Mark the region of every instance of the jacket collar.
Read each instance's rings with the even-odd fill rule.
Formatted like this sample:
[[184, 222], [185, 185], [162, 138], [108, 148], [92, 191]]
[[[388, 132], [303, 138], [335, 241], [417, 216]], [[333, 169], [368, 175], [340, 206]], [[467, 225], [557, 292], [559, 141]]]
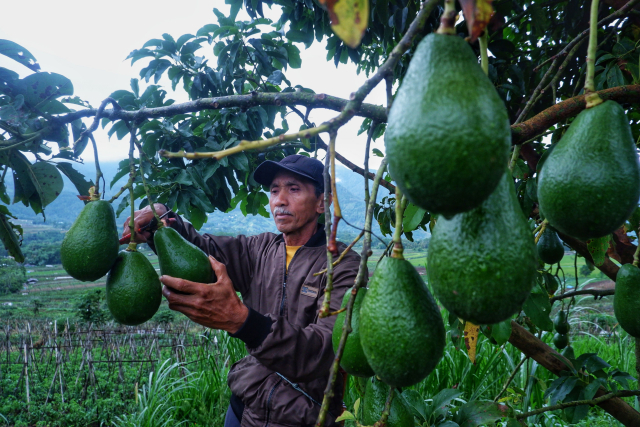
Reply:
[[[326, 245], [326, 236], [325, 229], [323, 224], [318, 223], [318, 229], [316, 232], [303, 246], [308, 247], [320, 247]], [[279, 240], [284, 242], [283, 233], [278, 236]]]

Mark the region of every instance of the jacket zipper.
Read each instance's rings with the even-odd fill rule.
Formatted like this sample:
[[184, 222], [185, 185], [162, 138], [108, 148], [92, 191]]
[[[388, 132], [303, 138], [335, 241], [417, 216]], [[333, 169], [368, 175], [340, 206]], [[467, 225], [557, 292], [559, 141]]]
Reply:
[[284, 309], [286, 297], [286, 286], [288, 273], [287, 272], [287, 267], [286, 260], [287, 256], [286, 249], [286, 245], [285, 243], [284, 266], [283, 264], [284, 270], [283, 278], [282, 291], [282, 295], [280, 309], [280, 316], [284, 316]]
[[270, 403], [273, 395], [276, 389], [280, 384], [282, 381], [282, 379], [279, 379], [277, 383], [274, 385], [269, 394], [268, 399], [266, 404], [267, 408], [266, 415], [266, 422], [264, 427], [268, 427], [270, 419]]

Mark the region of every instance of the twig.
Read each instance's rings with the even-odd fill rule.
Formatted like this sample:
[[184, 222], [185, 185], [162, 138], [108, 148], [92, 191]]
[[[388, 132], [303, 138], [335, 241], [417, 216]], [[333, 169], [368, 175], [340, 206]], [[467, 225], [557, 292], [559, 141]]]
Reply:
[[540, 414], [545, 412], [563, 409], [570, 407], [585, 405], [595, 405], [613, 398], [620, 397], [640, 396], [640, 390], [622, 390], [620, 391], [612, 392], [590, 400], [581, 400], [562, 403], [555, 405], [541, 408], [528, 412], [515, 415], [517, 419], [521, 419]]
[[[136, 251], [135, 234], [136, 234], [134, 218], [135, 218], [135, 200], [133, 188], [133, 185], [131, 185], [129, 189], [131, 209], [130, 220], [129, 224], [130, 230], [131, 235], [129, 244], [127, 248], [128, 251]], [[134, 158], [134, 154], [136, 127], [132, 124], [130, 127], [130, 138], [129, 161], [129, 165], [130, 169], [129, 174], [129, 181], [133, 183], [136, 174]]]
[[550, 302], [553, 303], [556, 301], [581, 295], [593, 295], [595, 298], [613, 295], [615, 294], [615, 289], [602, 290], [594, 289], [583, 289], [581, 290], [573, 291], [564, 293], [550, 298]]
[[379, 421], [374, 424], [374, 427], [386, 427], [388, 419], [390, 414], [391, 406], [395, 393], [395, 387], [390, 387], [388, 395]]
[[[345, 249], [340, 255], [337, 260], [332, 263], [334, 267], [340, 263], [344, 257], [362, 237], [366, 231], [362, 230], [359, 234]], [[321, 275], [327, 272], [326, 268], [322, 270], [313, 274], [314, 277]]]
[[508, 387], [513, 380], [524, 363], [528, 360], [528, 356], [524, 355], [522, 359], [517, 365], [512, 372], [510, 376], [505, 383], [503, 387], [496, 397], [495, 397], [493, 401], [497, 402], [508, 388]]
[[333, 212], [333, 222], [329, 240], [327, 244], [327, 249], [331, 252], [334, 257], [338, 255], [338, 250], [336, 240], [337, 229], [340, 221], [342, 219], [342, 215], [339, 203], [336, 181], [335, 162], [335, 146], [337, 134], [334, 130], [330, 134], [330, 144], [328, 153], [330, 161], [330, 182], [333, 199], [333, 203], [334, 207]]
[[329, 245], [332, 233], [331, 228], [331, 178], [329, 173], [330, 167], [330, 157], [328, 154], [325, 158], [325, 162], [323, 174], [324, 180], [324, 207], [325, 229], [327, 244], [327, 273], [323, 304], [318, 314], [320, 318], [326, 317], [330, 312], [330, 305], [331, 293], [333, 289], [333, 252], [330, 250]]
[[536, 235], [534, 243], [536, 244], [538, 243], [548, 224], [548, 221], [545, 219], [541, 224], [539, 231], [540, 232]]
[[[99, 185], [101, 178], [104, 181], [103, 175], [100, 167], [99, 162], [97, 144], [93, 135], [94, 134], [89, 134], [89, 138], [91, 142], [93, 147], [95, 164], [96, 174], [95, 188], [95, 192], [99, 195]], [[106, 181], [105, 183], [104, 182], [106, 188]]]

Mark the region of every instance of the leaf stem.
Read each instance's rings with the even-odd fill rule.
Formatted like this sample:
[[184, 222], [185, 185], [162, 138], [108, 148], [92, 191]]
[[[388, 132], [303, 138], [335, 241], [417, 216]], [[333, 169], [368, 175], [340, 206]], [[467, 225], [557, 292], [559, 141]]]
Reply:
[[585, 83], [585, 91], [586, 109], [591, 108], [598, 105], [604, 101], [595, 92], [594, 74], [595, 72], [595, 61], [597, 46], [597, 35], [598, 29], [597, 25], [599, 0], [592, 0], [590, 12], [589, 45], [588, 43], [587, 63], [586, 66], [587, 67]]
[[455, 35], [455, 24], [457, 13], [455, 7], [455, 0], [444, 0], [444, 11], [441, 17], [440, 25], [437, 31], [437, 34], [450, 35]]
[[403, 195], [398, 185], [396, 185], [396, 190], [395, 195], [396, 199], [395, 204], [395, 227], [393, 237], [393, 246], [392, 257], [399, 259], [404, 259], [403, 254], [403, 248], [401, 236], [402, 236], [403, 223], [403, 219], [404, 209], [406, 205], [406, 199]]
[[595, 405], [613, 398], [620, 397], [640, 396], [640, 390], [622, 390], [620, 391], [612, 392], [590, 400], [581, 400], [562, 403], [555, 405], [541, 408], [528, 412], [517, 414], [515, 415], [517, 419], [523, 419], [546, 412], [577, 406], [586, 405]]
[[[99, 187], [100, 183], [100, 179], [104, 180], [103, 178], [103, 174], [101, 170], [99, 162], [97, 144], [93, 135], [94, 134], [89, 134], [89, 138], [91, 141], [93, 148], [96, 173], [95, 191], [99, 197], [100, 195]], [[106, 182], [105, 185], [106, 188]], [[104, 194], [104, 189], [103, 192]]]
[[535, 244], [537, 244], [545, 230], [548, 224], [548, 221], [546, 219], [541, 223], [540, 227], [539, 232], [536, 236], [535, 239]]
[[489, 64], [488, 59], [488, 33], [486, 29], [483, 34], [479, 39], [480, 50], [481, 58], [481, 67], [484, 73], [488, 75]]

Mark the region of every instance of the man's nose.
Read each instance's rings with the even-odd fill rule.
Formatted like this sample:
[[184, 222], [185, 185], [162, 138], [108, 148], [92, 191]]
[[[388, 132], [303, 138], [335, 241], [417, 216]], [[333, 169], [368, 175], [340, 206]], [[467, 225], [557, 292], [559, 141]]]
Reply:
[[285, 193], [281, 191], [274, 195], [273, 204], [276, 206], [284, 206], [288, 205], [288, 200]]

